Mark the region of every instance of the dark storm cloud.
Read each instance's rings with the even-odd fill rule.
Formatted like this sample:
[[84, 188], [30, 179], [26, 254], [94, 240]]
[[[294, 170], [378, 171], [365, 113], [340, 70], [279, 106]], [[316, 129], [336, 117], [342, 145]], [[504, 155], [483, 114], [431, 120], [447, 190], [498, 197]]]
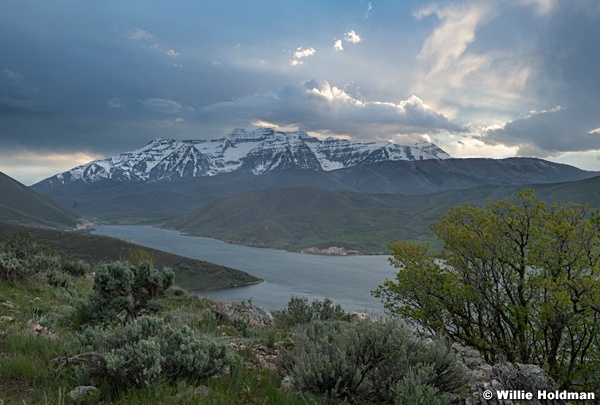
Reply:
[[[597, 32], [600, 4], [597, 0], [510, 0], [499, 2], [473, 0], [369, 3], [360, 0], [306, 1], [277, 1], [163, 2], [158, 1], [44, 2], [29, 0], [6, 0], [0, 13], [0, 165], [7, 155], [35, 152], [30, 162], [42, 165], [46, 155], [108, 156], [142, 146], [154, 138], [217, 138], [238, 126], [269, 125], [298, 128], [321, 134], [400, 140], [398, 134], [413, 138], [430, 135], [444, 148], [456, 143], [466, 128], [484, 128], [496, 123], [498, 129], [478, 132], [481, 143], [519, 148], [519, 154], [557, 155], [566, 151], [598, 150], [600, 83], [600, 43]], [[473, 155], [478, 153], [465, 138], [462, 147]], [[343, 41], [343, 52], [331, 46], [336, 38]], [[48, 177], [58, 168], [49, 166]]]
[[452, 122], [442, 114], [431, 109], [415, 96], [397, 103], [360, 100], [325, 81], [318, 82], [314, 80], [286, 86], [277, 92], [263, 93], [214, 104], [203, 109], [204, 113], [224, 119], [235, 120], [243, 119], [248, 122], [259, 121], [280, 126], [296, 126], [302, 130], [319, 132], [334, 135], [351, 135], [361, 138], [376, 138], [387, 139], [391, 136], [399, 134], [415, 134], [436, 133], [442, 131], [466, 131], [463, 127]]
[[47, 110], [40, 102], [36, 100], [36, 96], [39, 91], [39, 89], [27, 83], [25, 77], [20, 73], [4, 68], [0, 75], [0, 116], [25, 113], [36, 113], [46, 112]]
[[487, 131], [485, 138], [488, 143], [505, 145], [517, 147], [519, 156], [532, 156], [545, 157], [556, 156], [564, 152], [574, 152], [600, 149], [600, 134], [597, 130], [600, 126], [600, 121], [597, 117], [598, 108], [587, 106], [578, 110], [571, 108], [557, 108], [547, 111], [535, 112], [526, 117], [507, 123], [503, 128]]
[[173, 114], [180, 113], [186, 111], [194, 111], [193, 107], [184, 106], [172, 100], [167, 100], [159, 98], [152, 98], [141, 101], [141, 104], [146, 108], [152, 111], [167, 114]]
[[563, 2], [541, 33], [537, 57], [536, 82], [537, 104], [543, 109], [509, 122], [502, 128], [488, 131], [482, 140], [491, 144], [501, 144], [517, 147], [519, 155], [546, 157], [559, 155], [565, 152], [600, 150], [600, 134], [594, 131], [600, 127], [600, 38], [598, 34], [598, 19], [600, 15], [600, 3], [583, 1], [577, 3]]

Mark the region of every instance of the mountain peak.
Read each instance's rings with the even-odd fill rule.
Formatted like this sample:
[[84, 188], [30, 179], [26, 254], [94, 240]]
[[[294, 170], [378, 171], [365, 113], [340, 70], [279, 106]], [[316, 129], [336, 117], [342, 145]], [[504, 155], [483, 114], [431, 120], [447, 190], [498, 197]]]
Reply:
[[356, 142], [331, 138], [322, 141], [302, 131], [287, 132], [277, 131], [272, 128], [261, 128], [250, 130], [238, 128], [227, 134], [224, 138], [212, 140], [189, 140], [179, 141], [172, 139], [159, 138], [150, 142], [142, 148], [123, 153], [117, 156], [91, 162], [45, 180], [51, 186], [55, 184], [65, 184], [79, 181], [90, 183], [106, 180], [113, 182], [141, 182], [169, 178], [211, 176], [236, 171], [258, 174], [293, 168], [323, 171], [327, 171], [384, 161], [442, 159], [451, 158], [448, 154], [432, 143], [423, 143], [412, 146], [400, 145], [389, 142]]

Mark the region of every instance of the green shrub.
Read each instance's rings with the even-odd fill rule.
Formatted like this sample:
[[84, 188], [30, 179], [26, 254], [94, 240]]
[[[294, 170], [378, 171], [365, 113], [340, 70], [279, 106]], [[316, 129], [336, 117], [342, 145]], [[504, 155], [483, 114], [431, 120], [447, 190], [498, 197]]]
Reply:
[[91, 266], [86, 262], [82, 260], [67, 260], [62, 263], [62, 270], [67, 273], [73, 276], [78, 277], [82, 277], [91, 272]]
[[69, 275], [57, 270], [51, 270], [46, 273], [46, 278], [49, 285], [56, 287], [61, 287], [68, 290], [73, 288], [74, 284], [73, 281]]
[[403, 378], [392, 387], [392, 392], [394, 399], [394, 403], [398, 405], [444, 405], [454, 403], [456, 398], [449, 395], [440, 393], [439, 389], [431, 384], [431, 382], [435, 376], [435, 370], [431, 365], [420, 363], [417, 367], [410, 367]]
[[184, 289], [179, 287], [173, 286], [168, 291], [169, 294], [174, 297], [184, 297], [187, 295], [187, 291]]
[[288, 303], [287, 308], [283, 310], [280, 317], [283, 324], [290, 326], [307, 323], [313, 321], [341, 320], [347, 318], [347, 314], [338, 304], [334, 305], [330, 299], [326, 298], [323, 301], [313, 300], [311, 304], [306, 297], [299, 297], [293, 296]]
[[20, 260], [27, 260], [35, 254], [37, 250], [37, 246], [32, 235], [24, 228], [16, 228], [13, 232], [7, 239], [5, 245], [5, 251]]
[[106, 264], [100, 267], [96, 272], [94, 280], [93, 293], [86, 305], [87, 307], [86, 313], [91, 317], [90, 321], [101, 322], [118, 322], [129, 323], [142, 314], [151, 312], [159, 306], [154, 300], [164, 295], [165, 291], [172, 285], [174, 277], [173, 271], [167, 267], [160, 269], [155, 268], [151, 263], [144, 261], [136, 266], [123, 262], [115, 262]]
[[0, 252], [0, 279], [11, 281], [17, 281], [25, 283], [29, 281], [31, 277], [41, 272], [50, 271], [59, 271], [60, 267], [60, 262], [58, 258], [53, 256], [49, 256], [44, 254], [35, 254], [29, 255], [25, 258], [20, 258], [16, 253], [9, 251], [4, 252]]
[[21, 278], [24, 271], [23, 264], [17, 257], [10, 253], [6, 252], [0, 252], [0, 278], [4, 280], [12, 281], [17, 280]]
[[162, 378], [168, 381], [174, 381], [179, 377], [197, 380], [217, 374], [235, 361], [235, 356], [227, 351], [227, 346], [222, 342], [197, 336], [192, 329], [186, 326], [174, 328], [165, 323], [163, 319], [154, 317], [140, 317], [128, 325], [118, 326], [111, 330], [100, 327], [89, 328], [79, 336], [79, 342], [85, 350], [99, 353], [99, 358], [89, 366], [90, 373], [93, 377], [102, 379], [111, 386], [117, 388], [124, 385], [141, 386], [151, 384]]
[[27, 265], [33, 274], [37, 274], [42, 272], [53, 271], [60, 271], [61, 267], [60, 258], [56, 256], [49, 255], [40, 253], [34, 255], [28, 260]]
[[[298, 326], [295, 331], [296, 335], [293, 349], [282, 354], [282, 364], [294, 377], [298, 389], [336, 401], [364, 402], [362, 401], [389, 402], [404, 395], [411, 401], [430, 396], [432, 391], [439, 397], [450, 400], [466, 382], [464, 371], [456, 361], [450, 348], [439, 342], [426, 343], [415, 338], [402, 328], [393, 323], [383, 323], [363, 322], [351, 323], [350, 322], [314, 322]], [[406, 392], [404, 390], [411, 385], [415, 388]]]

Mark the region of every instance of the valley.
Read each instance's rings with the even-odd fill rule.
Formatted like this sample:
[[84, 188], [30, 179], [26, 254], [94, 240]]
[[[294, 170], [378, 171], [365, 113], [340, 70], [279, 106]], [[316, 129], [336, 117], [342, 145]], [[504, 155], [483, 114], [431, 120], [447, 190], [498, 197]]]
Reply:
[[228, 301], [237, 302], [251, 300], [253, 304], [271, 310], [278, 310], [285, 307], [291, 296], [302, 296], [312, 300], [329, 298], [348, 311], [366, 312], [374, 316], [383, 316], [382, 303], [369, 293], [386, 279], [393, 276], [393, 270], [388, 263], [388, 256], [333, 256], [293, 253], [273, 249], [252, 247], [230, 244], [210, 238], [186, 236], [178, 232], [145, 226], [96, 226], [92, 234], [109, 236], [129, 240], [148, 248], [157, 249], [179, 255], [221, 264], [231, 268], [235, 268], [264, 280], [262, 283], [239, 287], [205, 291], [196, 291], [197, 295], [210, 298], [216, 301]]
[[361, 143], [328, 139], [321, 141], [302, 132], [278, 132], [264, 127], [255, 131], [236, 130], [222, 138], [209, 141], [178, 141], [158, 139], [139, 149], [87, 164], [44, 180], [32, 186], [33, 190], [51, 197], [69, 210], [98, 224], [150, 225], [177, 230], [190, 235], [212, 237], [231, 243], [301, 252], [350, 252], [354, 254], [387, 254], [387, 242], [398, 240], [430, 240], [436, 249], [442, 248], [433, 238], [428, 226], [451, 207], [467, 203], [482, 205], [491, 200], [510, 198], [522, 188], [534, 188], [541, 200], [560, 203], [570, 201], [599, 205], [597, 173], [533, 158], [481, 159], [454, 159], [433, 144], [406, 146], [387, 143]]

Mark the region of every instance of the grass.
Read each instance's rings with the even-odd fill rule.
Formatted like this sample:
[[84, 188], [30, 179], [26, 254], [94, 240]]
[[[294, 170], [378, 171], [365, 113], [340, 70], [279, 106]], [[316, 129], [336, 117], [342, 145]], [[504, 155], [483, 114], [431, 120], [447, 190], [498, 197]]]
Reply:
[[[129, 324], [126, 328], [113, 324], [101, 324], [99, 328], [84, 329], [92, 325], [91, 318], [82, 317], [82, 303], [87, 302], [93, 290], [93, 279], [87, 275], [75, 276], [67, 289], [49, 284], [43, 271], [22, 282], [0, 280], [0, 404], [73, 404], [68, 394], [78, 386], [94, 386], [98, 391], [83, 403], [94, 404], [221, 404], [324, 405], [331, 402], [311, 388], [304, 389], [318, 394], [309, 394], [294, 387], [284, 388], [282, 383], [286, 361], [294, 345], [297, 324], [318, 320], [350, 320], [349, 314], [327, 302], [290, 302], [286, 311], [274, 312], [275, 328], [265, 331], [226, 324], [210, 311], [215, 302], [191, 294], [179, 287], [171, 287], [163, 297], [154, 318]], [[154, 368], [157, 360], [169, 357], [169, 362], [178, 357], [202, 363], [209, 356], [227, 367], [214, 366], [215, 372], [205, 372], [198, 369], [193, 373], [188, 372], [189, 361], [183, 368], [169, 368], [176, 374], [155, 374], [151, 380], [135, 379], [140, 369], [129, 368], [139, 357], [145, 361], [144, 353], [151, 353], [151, 362], [142, 363], [142, 374]], [[107, 367], [119, 354], [132, 348], [157, 347], [157, 341], [162, 339], [157, 352], [129, 351], [135, 355], [119, 363], [116, 371]], [[210, 355], [200, 349], [191, 353], [184, 350], [186, 342], [204, 345], [205, 339], [216, 342]], [[170, 333], [185, 325], [193, 332], [192, 341], [182, 338]], [[269, 357], [280, 352], [284, 355], [278, 358]], [[116, 334], [127, 330], [128, 336]], [[163, 342], [167, 342], [166, 355]]]
[[[0, 399], [5, 404], [68, 404], [70, 400], [65, 395], [77, 386], [90, 383], [77, 370], [56, 366], [54, 359], [68, 354], [72, 357], [81, 350], [71, 338], [79, 332], [79, 324], [73, 320], [77, 312], [77, 305], [90, 291], [93, 281], [88, 278], [78, 278], [68, 300], [61, 289], [48, 285], [42, 276], [26, 284], [0, 280], [0, 316], [10, 316], [13, 320], [0, 322]], [[163, 311], [161, 315], [173, 326], [189, 325], [200, 334], [220, 337], [229, 341], [241, 343], [246, 347], [238, 352], [243, 360], [224, 375], [197, 382], [178, 380], [176, 384], [161, 383], [146, 387], [111, 390], [100, 383], [98, 387], [102, 393], [98, 400], [102, 403], [137, 404], [260, 404], [314, 404], [325, 403], [305, 398], [298, 392], [280, 390], [281, 376], [270, 370], [256, 367], [251, 361], [252, 354], [251, 345], [261, 343], [272, 346], [276, 344], [278, 331], [263, 332], [255, 331], [249, 335], [221, 323], [209, 309], [214, 303], [210, 300], [192, 295], [176, 287], [171, 289], [163, 300]], [[28, 326], [30, 320], [41, 323], [52, 335], [46, 336], [32, 332]]]
[[321, 404], [320, 400], [308, 397], [297, 391], [280, 389], [282, 376], [272, 369], [259, 365], [253, 347], [257, 345], [265, 345], [273, 350], [290, 344], [289, 324], [280, 321], [278, 328], [268, 331], [252, 330], [248, 328], [236, 328], [220, 321], [211, 310], [214, 301], [194, 295], [177, 286], [171, 287], [161, 300], [160, 318], [175, 328], [187, 325], [198, 335], [221, 339], [230, 343], [230, 350], [236, 353], [239, 360], [234, 362], [224, 374], [198, 381], [177, 378], [174, 383], [163, 380], [149, 386], [113, 386], [93, 375], [78, 363], [79, 355], [86, 351], [76, 337], [86, 325], [81, 307], [92, 291], [93, 278], [85, 274], [77, 276], [69, 275], [71, 281], [66, 288], [51, 285], [43, 270], [26, 280], [18, 281], [0, 280], [0, 404], [63, 404], [72, 403], [67, 394], [77, 386], [94, 384], [101, 392], [88, 403], [151, 404]]
[[[215, 302], [194, 295], [179, 287], [172, 287], [161, 300], [163, 308], [159, 315], [173, 327], [188, 325], [198, 334], [216, 337], [240, 345], [239, 356], [243, 360], [230, 369], [228, 373], [202, 381], [191, 381], [179, 379], [174, 383], [160, 382], [151, 386], [114, 388], [108, 386], [101, 381], [92, 381], [80, 366], [59, 366], [59, 359], [73, 358], [83, 350], [74, 338], [80, 332], [82, 325], [79, 308], [91, 292], [93, 281], [89, 276], [73, 277], [73, 282], [68, 290], [50, 285], [44, 274], [38, 274], [24, 282], [0, 280], [0, 404], [66, 404], [72, 402], [66, 395], [77, 386], [92, 384], [100, 389], [101, 394], [90, 403], [149, 404], [241, 404], [245, 403], [280, 404], [307, 404], [298, 393], [284, 392], [279, 389], [281, 378], [276, 372], [256, 367], [252, 361], [252, 345], [263, 342], [273, 345], [273, 334], [268, 332], [237, 330], [231, 326], [223, 324], [209, 309]], [[39, 325], [40, 333], [31, 330], [34, 323]]]

